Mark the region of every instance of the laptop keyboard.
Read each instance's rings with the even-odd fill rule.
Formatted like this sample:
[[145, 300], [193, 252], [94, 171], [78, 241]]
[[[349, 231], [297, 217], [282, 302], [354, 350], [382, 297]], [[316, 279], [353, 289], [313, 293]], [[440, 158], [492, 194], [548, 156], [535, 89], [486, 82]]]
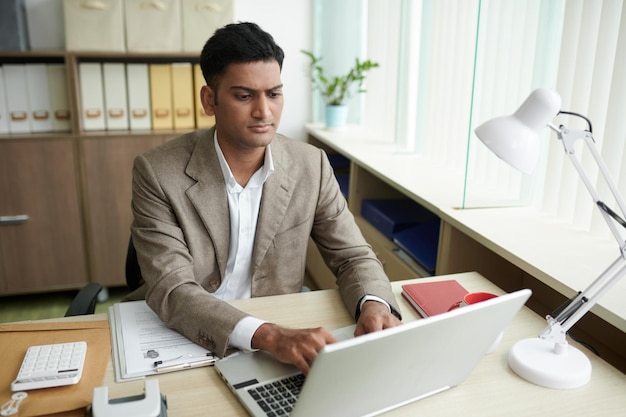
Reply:
[[266, 414], [269, 417], [289, 416], [300, 392], [300, 390], [304, 382], [305, 378], [303, 374], [300, 374], [285, 378], [280, 380], [260, 386], [248, 390], [248, 392]]

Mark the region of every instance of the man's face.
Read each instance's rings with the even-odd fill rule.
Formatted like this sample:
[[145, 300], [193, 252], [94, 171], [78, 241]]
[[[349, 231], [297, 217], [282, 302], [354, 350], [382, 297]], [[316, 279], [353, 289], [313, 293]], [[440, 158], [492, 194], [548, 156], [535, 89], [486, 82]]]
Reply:
[[215, 116], [216, 124], [220, 146], [228, 146], [241, 150], [250, 150], [254, 148], [265, 147], [270, 143], [275, 134], [280, 121], [283, 107], [283, 95], [279, 64], [275, 61], [266, 62], [259, 61], [250, 63], [230, 64], [227, 68], [217, 87], [217, 97], [210, 87], [204, 86], [201, 93], [203, 106], [207, 114]]

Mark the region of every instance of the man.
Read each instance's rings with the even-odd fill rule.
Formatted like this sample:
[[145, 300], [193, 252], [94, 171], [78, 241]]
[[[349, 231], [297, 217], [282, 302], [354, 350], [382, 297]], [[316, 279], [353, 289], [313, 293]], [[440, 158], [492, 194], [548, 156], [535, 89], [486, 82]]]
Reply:
[[318, 351], [326, 344], [337, 341], [327, 329], [290, 329], [260, 320], [230, 306], [225, 300], [298, 292], [302, 289], [308, 236], [315, 240], [326, 263], [335, 275], [344, 304], [358, 320], [355, 335], [399, 325], [399, 310], [381, 265], [363, 238], [341, 194], [326, 155], [319, 149], [276, 133], [283, 107], [283, 85], [280, 78], [284, 53], [270, 35], [251, 23], [237, 23], [217, 30], [203, 48], [200, 63], [207, 85], [202, 87], [200, 94], [205, 113], [215, 116], [216, 127], [187, 134], [138, 157], [133, 169], [132, 236], [145, 285], [146, 301], [165, 323], [221, 357], [229, 347], [266, 350], [283, 362], [294, 364], [306, 374]]

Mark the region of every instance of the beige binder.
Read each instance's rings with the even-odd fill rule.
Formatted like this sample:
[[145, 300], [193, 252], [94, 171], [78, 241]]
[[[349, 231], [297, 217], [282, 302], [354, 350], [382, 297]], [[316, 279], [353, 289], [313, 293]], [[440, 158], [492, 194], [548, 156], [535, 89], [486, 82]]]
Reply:
[[125, 0], [126, 45], [129, 52], [181, 52], [182, 46], [180, 0]]
[[197, 128], [207, 128], [211, 127], [215, 124], [215, 120], [214, 116], [208, 116], [205, 112], [200, 99], [200, 90], [206, 83], [203, 77], [200, 66], [199, 64], [194, 64], [194, 88], [195, 112], [195, 120]]
[[5, 89], [4, 74], [4, 70], [1, 64], [0, 67], [0, 134], [4, 134], [9, 133], [8, 118], [7, 101], [7, 97]]
[[47, 64], [48, 85], [49, 91], [52, 116], [52, 131], [65, 132], [71, 130], [71, 118], [65, 65], [61, 64]]
[[4, 64], [5, 89], [7, 100], [8, 126], [10, 133], [27, 133], [31, 132], [30, 115], [30, 111], [28, 103], [28, 97], [25, 64]]
[[79, 62], [79, 84], [81, 104], [81, 114], [82, 128], [85, 130], [105, 130], [104, 105], [103, 85], [101, 63]]
[[28, 99], [31, 119], [31, 132], [49, 132], [53, 130], [52, 113], [49, 91], [49, 86], [46, 64], [26, 64], [26, 72]]
[[233, 0], [181, 0], [182, 12], [182, 29], [183, 51], [189, 52], [200, 53], [205, 43], [215, 30], [229, 23], [233, 23]]
[[174, 129], [193, 129], [195, 125], [194, 110], [192, 63], [172, 63], [172, 93], [173, 107]]
[[151, 107], [152, 113], [152, 123], [153, 129], [173, 129], [171, 81], [171, 64], [157, 64], [153, 63], [149, 64], [150, 80]]
[[125, 51], [125, 37], [123, 11], [123, 0], [63, 0], [66, 50], [120, 51]]
[[150, 88], [148, 64], [144, 63], [127, 63], [126, 67], [129, 121], [131, 130], [147, 130], [152, 128], [152, 123], [150, 99]]
[[128, 115], [128, 109], [125, 67], [123, 63], [117, 63], [107, 62], [103, 64], [103, 68], [105, 115], [106, 130], [128, 130], [129, 126]]

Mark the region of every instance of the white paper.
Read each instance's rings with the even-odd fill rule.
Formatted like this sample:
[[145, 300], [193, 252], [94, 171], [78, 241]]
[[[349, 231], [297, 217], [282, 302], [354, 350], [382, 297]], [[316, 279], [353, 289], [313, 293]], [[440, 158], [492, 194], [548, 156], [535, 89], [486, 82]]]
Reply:
[[108, 309], [111, 316], [114, 355], [113, 355], [116, 380], [121, 381], [153, 374], [171, 368], [177, 370], [176, 365], [189, 364], [201, 364], [215, 358], [211, 352], [193, 342], [174, 330], [167, 327], [149, 307], [145, 301], [135, 301], [115, 304]]

